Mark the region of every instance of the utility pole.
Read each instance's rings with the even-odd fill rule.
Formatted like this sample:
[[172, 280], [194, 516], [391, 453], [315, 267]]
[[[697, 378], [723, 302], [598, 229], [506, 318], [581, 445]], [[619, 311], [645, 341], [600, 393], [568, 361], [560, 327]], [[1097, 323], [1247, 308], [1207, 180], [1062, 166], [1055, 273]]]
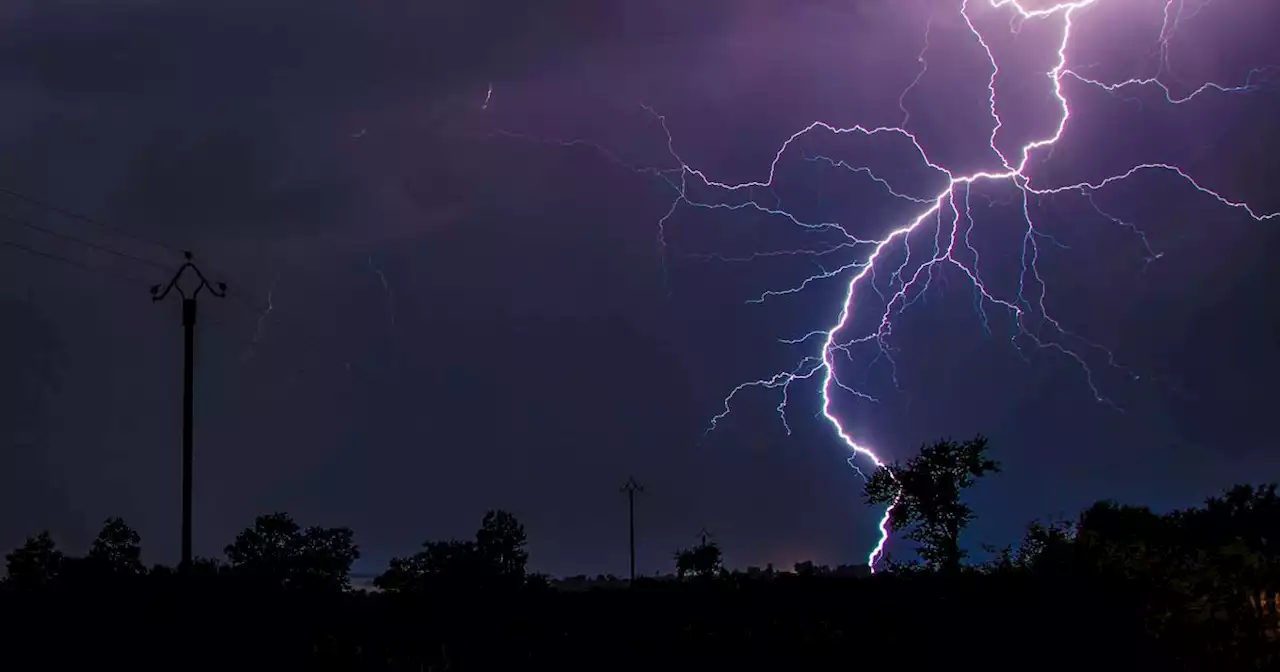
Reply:
[[644, 488], [640, 485], [630, 476], [626, 483], [621, 487], [620, 491], [626, 493], [628, 497], [629, 515], [629, 563], [630, 579], [633, 583], [635, 579], [635, 536], [634, 513], [634, 505], [635, 493], [644, 493]]
[[[160, 284], [151, 288], [153, 303], [162, 300], [174, 289], [182, 298], [182, 323], [184, 331], [182, 471], [182, 526], [180, 571], [189, 571], [192, 559], [192, 499], [193, 471], [193, 385], [194, 363], [194, 334], [197, 311], [197, 297], [206, 287], [212, 295], [219, 298], [225, 297], [226, 285], [222, 282], [211, 284], [194, 264], [191, 251], [184, 251], [185, 261], [162, 291]], [[189, 295], [178, 283], [180, 279], [189, 268], [196, 276], [198, 283]]]
[[698, 534], [702, 545], [705, 546], [708, 544], [709, 540], [712, 536], [707, 530], [704, 525]]

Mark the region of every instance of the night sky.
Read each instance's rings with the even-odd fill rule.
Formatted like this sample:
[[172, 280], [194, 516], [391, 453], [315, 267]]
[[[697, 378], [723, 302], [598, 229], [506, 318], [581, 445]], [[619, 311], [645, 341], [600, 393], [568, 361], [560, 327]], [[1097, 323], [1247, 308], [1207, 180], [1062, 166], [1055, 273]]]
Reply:
[[[801, 228], [775, 209], [806, 223], [837, 222], [854, 237], [881, 238], [929, 206], [895, 199], [866, 174], [831, 165], [868, 167], [902, 193], [931, 200], [946, 183], [902, 137], [807, 134], [779, 159], [772, 187], [723, 192], [686, 173], [689, 201], [734, 206], [708, 210], [682, 202], [660, 228], [681, 182], [659, 115], [681, 160], [723, 183], [766, 181], [781, 144], [816, 119], [841, 127], [906, 125], [935, 162], [960, 173], [1001, 168], [991, 147], [987, 57], [960, 16], [960, 0], [506, 2], [499, 0], [225, 0], [218, 2], [9, 0], [0, 11], [0, 186], [94, 220], [90, 222], [0, 194], [0, 541], [3, 548], [47, 527], [71, 552], [83, 551], [106, 515], [121, 515], [142, 533], [147, 562], [178, 559], [182, 343], [178, 301], [153, 304], [148, 293], [193, 249], [205, 273], [230, 285], [228, 299], [201, 299], [196, 391], [196, 553], [213, 556], [259, 513], [285, 509], [302, 523], [353, 526], [369, 572], [426, 540], [470, 535], [486, 508], [511, 508], [527, 526], [533, 568], [559, 575], [626, 571], [626, 500], [617, 490], [630, 474], [647, 487], [637, 504], [639, 571], [670, 570], [672, 553], [708, 528], [732, 565], [862, 562], [876, 539], [879, 512], [861, 504], [861, 480], [821, 408], [821, 373], [789, 386], [784, 425], [781, 389], [743, 389], [713, 432], [704, 434], [737, 384], [794, 371], [822, 342], [780, 343], [835, 324], [855, 267], [809, 283], [803, 292], [751, 300], [867, 258], [867, 245], [826, 251], [843, 241], [837, 229]], [[957, 266], [940, 263], [883, 340], [837, 355], [839, 380], [877, 403], [835, 387], [832, 406], [851, 435], [886, 459], [907, 459], [924, 441], [984, 433], [1005, 470], [974, 489], [971, 544], [1013, 542], [1030, 519], [1068, 516], [1103, 496], [1167, 507], [1191, 505], [1233, 483], [1277, 478], [1273, 381], [1280, 377], [1280, 217], [1260, 222], [1201, 193], [1169, 171], [1146, 171], [1093, 192], [1029, 198], [1046, 308], [1071, 336], [1061, 335], [1035, 310], [1024, 326], [1053, 347], [1037, 349], [999, 306], [975, 301], [974, 286]], [[1033, 188], [1099, 181], [1141, 163], [1175, 163], [1206, 187], [1261, 214], [1280, 211], [1280, 69], [1280, 46], [1266, 29], [1280, 23], [1280, 4], [1266, 0], [1102, 0], [1077, 15], [1067, 66], [1102, 83], [1158, 75], [1177, 99], [1212, 81], [1246, 91], [1208, 91], [1175, 105], [1153, 84], [1108, 91], [1065, 77], [1072, 113], [1061, 141], [1029, 162]], [[974, 0], [970, 13], [1001, 63], [998, 148], [1016, 159], [1018, 145], [1053, 132], [1060, 114], [1049, 79], [1062, 17], [1011, 24], [1012, 13]], [[1021, 193], [1006, 181], [972, 188], [973, 241], [990, 292], [1016, 299], [1026, 245]], [[874, 332], [885, 302], [860, 284], [847, 337]], [[937, 220], [912, 235], [907, 277], [934, 253]], [[888, 296], [904, 250], [896, 243], [877, 261], [876, 286]], [[1041, 284], [1032, 280], [1022, 294], [1038, 307]]]

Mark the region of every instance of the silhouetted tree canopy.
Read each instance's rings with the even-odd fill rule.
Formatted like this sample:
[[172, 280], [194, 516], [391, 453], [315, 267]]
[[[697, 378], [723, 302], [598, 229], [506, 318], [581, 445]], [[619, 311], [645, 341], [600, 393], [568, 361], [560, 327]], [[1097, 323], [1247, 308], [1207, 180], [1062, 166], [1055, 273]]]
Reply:
[[304, 530], [285, 512], [259, 516], [252, 527], [241, 532], [225, 550], [232, 571], [252, 576], [276, 586], [292, 588], [343, 589], [350, 586], [350, 567], [359, 556], [359, 550], [353, 540], [353, 530], [342, 527], [333, 528], [311, 527]]
[[47, 531], [43, 531], [35, 536], [28, 538], [23, 545], [6, 555], [7, 583], [18, 589], [31, 589], [49, 586], [57, 579], [63, 567], [65, 559], [63, 553], [57, 549], [56, 544]]
[[1151, 625], [1173, 636], [1200, 628], [1210, 628], [1222, 633], [1212, 640], [1218, 650], [1243, 650], [1263, 632], [1275, 642], [1280, 602], [1276, 592], [1280, 585], [1280, 553], [1275, 540], [1280, 533], [1280, 513], [1274, 484], [1257, 489], [1244, 484], [1206, 501], [1205, 506], [1158, 515], [1144, 507], [1122, 506], [1109, 502], [1100, 503], [1082, 513], [1077, 530], [1076, 563], [1089, 571], [1147, 585], [1163, 596], [1149, 604]]
[[141, 575], [146, 571], [141, 559], [141, 536], [124, 522], [123, 518], [113, 517], [106, 519], [103, 528], [93, 542], [87, 557], [96, 571], [102, 571], [118, 577], [131, 577]]
[[715, 542], [704, 540], [692, 548], [677, 550], [674, 557], [676, 562], [677, 576], [681, 578], [694, 577], [708, 578], [718, 576], [722, 571], [722, 551]]
[[526, 550], [527, 539], [523, 526], [511, 512], [500, 510], [491, 510], [486, 513], [476, 536], [476, 548], [482, 561], [489, 566], [488, 570], [495, 575], [521, 579], [525, 576], [528, 557]]
[[896, 463], [882, 466], [863, 487], [867, 503], [872, 505], [895, 504], [888, 522], [892, 531], [910, 530], [906, 536], [919, 544], [918, 554], [931, 567], [950, 572], [958, 571], [966, 554], [959, 544], [960, 534], [974, 517], [972, 510], [962, 500], [962, 492], [972, 485], [975, 479], [1000, 470], [999, 464], [986, 456], [987, 442], [986, 437], [978, 436], [962, 443], [945, 440], [921, 448], [920, 453], [903, 465]]
[[528, 555], [525, 549], [527, 541], [523, 526], [512, 513], [501, 510], [490, 510], [483, 518], [474, 541], [449, 540], [423, 542], [423, 550], [407, 558], [397, 557], [392, 559], [388, 570], [375, 579], [375, 586], [385, 591], [395, 593], [416, 593], [446, 582], [453, 586], [480, 586], [484, 585], [515, 586], [525, 584]]

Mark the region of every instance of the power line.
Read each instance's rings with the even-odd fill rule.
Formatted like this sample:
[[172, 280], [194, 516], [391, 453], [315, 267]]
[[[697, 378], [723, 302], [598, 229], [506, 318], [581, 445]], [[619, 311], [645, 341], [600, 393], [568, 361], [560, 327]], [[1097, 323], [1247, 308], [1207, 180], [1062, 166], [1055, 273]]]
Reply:
[[125, 230], [118, 226], [112, 225], [92, 217], [70, 210], [20, 192], [0, 186], [0, 193], [69, 217], [110, 230], [128, 238], [162, 248], [176, 254], [181, 253], [177, 248], [157, 240], [151, 239]]
[[148, 281], [132, 275], [117, 273], [101, 267], [91, 266], [79, 261], [37, 249], [11, 241], [0, 240], [0, 247], [6, 247], [19, 250], [32, 255], [74, 266], [86, 271], [102, 274], [119, 280], [123, 280], [133, 283], [147, 285]]
[[[101, 220], [0, 185], [0, 195], [5, 195], [71, 218], [97, 226], [116, 233], [126, 238], [161, 248], [175, 254], [186, 254], [183, 250], [158, 240], [132, 233], [119, 226], [108, 223]], [[171, 267], [115, 250], [104, 249], [82, 240], [33, 225], [28, 222], [22, 222], [10, 217], [18, 223], [81, 243], [124, 258], [128, 258], [166, 271]], [[255, 310], [261, 310], [261, 306], [255, 306], [245, 301], [244, 303]], [[215, 273], [219, 269], [214, 268]]]
[[21, 226], [60, 238], [106, 253], [125, 259], [141, 263], [162, 270], [169, 270], [166, 266], [154, 261], [82, 239], [71, 235], [38, 225], [30, 221], [19, 218], [7, 213], [0, 213], [0, 217]]
[[[47, 228], [7, 213], [0, 212], [0, 219], [6, 219], [16, 224], [82, 245], [89, 248], [168, 272], [169, 267], [154, 261], [82, 239], [53, 229]], [[52, 260], [64, 262], [82, 269], [111, 275], [134, 282], [145, 283], [149, 281], [130, 275], [113, 274], [102, 267], [93, 267], [78, 261], [56, 255], [10, 241], [0, 241], [4, 246], [25, 251]], [[266, 308], [255, 303], [243, 295], [229, 293], [227, 297], [256, 314], [261, 313]]]
[[[13, 249], [45, 259], [69, 265], [81, 270], [104, 275], [111, 279], [128, 283], [135, 288], [139, 285], [150, 286], [151, 281], [128, 274], [118, 273], [102, 267], [92, 266], [76, 260], [51, 253], [11, 241], [0, 240], [0, 247]], [[231, 324], [215, 317], [205, 316], [205, 323], [215, 326], [229, 334], [233, 334], [236, 330]], [[255, 345], [251, 340], [235, 337], [233, 342], [237, 345], [246, 346]]]

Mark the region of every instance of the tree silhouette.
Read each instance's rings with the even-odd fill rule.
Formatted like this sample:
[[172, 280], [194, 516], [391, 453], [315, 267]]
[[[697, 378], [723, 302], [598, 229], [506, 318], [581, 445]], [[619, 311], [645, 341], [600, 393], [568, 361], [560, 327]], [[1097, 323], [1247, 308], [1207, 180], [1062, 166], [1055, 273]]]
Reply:
[[1060, 574], [1072, 569], [1071, 549], [1077, 534], [1077, 526], [1069, 522], [1060, 522], [1043, 523], [1035, 520], [1029, 525], [1017, 550], [1012, 559], [1013, 566], [1038, 572]]
[[289, 565], [294, 556], [300, 533], [300, 527], [288, 514], [279, 512], [259, 516], [252, 527], [241, 532], [232, 543], [225, 548], [225, 553], [232, 568], [251, 570], [255, 573], [283, 578], [287, 574]]
[[512, 513], [502, 510], [490, 510], [485, 515], [476, 536], [476, 549], [481, 560], [494, 575], [514, 579], [522, 579], [525, 575], [528, 555], [525, 549], [527, 538], [523, 527]]
[[458, 540], [448, 540], [444, 541], [429, 541], [424, 543], [424, 551], [414, 556], [423, 573], [431, 575], [460, 578], [476, 572], [476, 546], [474, 542]]
[[384, 591], [396, 593], [412, 593], [429, 589], [430, 585], [446, 582], [453, 587], [488, 585], [514, 586], [524, 584], [527, 576], [526, 536], [522, 525], [512, 513], [502, 510], [491, 510], [485, 514], [474, 541], [451, 540], [423, 542], [423, 550], [407, 558], [397, 557], [393, 558], [387, 571], [375, 578], [374, 585]]
[[23, 545], [6, 555], [7, 578], [6, 582], [18, 589], [33, 589], [46, 587], [56, 581], [65, 563], [65, 557], [47, 531], [43, 531], [37, 535], [26, 539]]
[[1113, 576], [1136, 580], [1158, 576], [1174, 562], [1177, 549], [1180, 522], [1177, 514], [1161, 516], [1145, 506], [1122, 505], [1110, 500], [1098, 501], [1079, 515], [1073, 549], [1075, 560], [1085, 569]]
[[313, 526], [307, 528], [299, 538], [294, 575], [295, 581], [310, 588], [345, 590], [350, 588], [350, 572], [352, 564], [360, 555], [358, 547], [354, 542], [354, 532], [349, 528], [343, 527], [327, 528]]
[[97, 570], [119, 577], [137, 576], [146, 572], [141, 560], [141, 542], [140, 535], [125, 523], [121, 517], [107, 518], [102, 529], [92, 544], [88, 556], [91, 565]]
[[1188, 540], [1198, 544], [1220, 546], [1235, 542], [1243, 543], [1250, 551], [1273, 560], [1280, 560], [1280, 500], [1275, 483], [1256, 487], [1249, 485], [1237, 485], [1220, 496], [1208, 498], [1204, 507], [1183, 512], [1179, 516], [1181, 527]]
[[428, 590], [429, 584], [446, 581], [456, 587], [474, 585], [479, 579], [476, 544], [470, 541], [449, 540], [445, 541], [427, 541], [423, 543], [423, 550], [408, 557], [393, 557], [387, 570], [374, 579], [374, 585], [385, 592], [396, 593], [412, 593]]
[[1236, 486], [1221, 496], [1208, 498], [1204, 506], [1160, 514], [1144, 506], [1123, 505], [1109, 500], [1100, 501], [1083, 511], [1074, 525], [1031, 525], [1017, 556], [1018, 564], [1044, 579], [1085, 578], [1141, 594], [1144, 627], [1184, 655], [1228, 656], [1258, 664], [1275, 660], [1274, 644], [1280, 637], [1280, 618], [1276, 590], [1280, 583], [1280, 548], [1274, 540], [1280, 531], [1280, 500], [1273, 485], [1260, 487]]
[[1208, 498], [1204, 508], [1182, 517], [1183, 527], [1188, 538], [1202, 545], [1217, 548], [1233, 585], [1242, 592], [1263, 627], [1273, 638], [1280, 639], [1280, 500], [1275, 483], [1255, 488], [1248, 485], [1238, 485], [1219, 497]]
[[708, 578], [716, 576], [722, 572], [722, 554], [721, 550], [716, 542], [704, 540], [692, 548], [677, 550], [674, 555], [676, 563], [677, 574], [678, 578], [697, 577]]
[[352, 530], [342, 527], [334, 528], [312, 527], [303, 530], [286, 512], [258, 516], [253, 527], [242, 531], [225, 550], [232, 571], [258, 578], [279, 587], [326, 589], [347, 589], [350, 585], [349, 572], [354, 561], [359, 558], [359, 549], [354, 543]]
[[1189, 624], [1194, 628], [1210, 628], [1220, 632], [1216, 640], [1219, 649], [1242, 651], [1268, 640], [1271, 651], [1280, 636], [1280, 549], [1280, 498], [1275, 484], [1255, 488], [1249, 485], [1238, 485], [1219, 496], [1208, 498], [1202, 507], [1173, 512], [1163, 517], [1166, 537], [1160, 540], [1165, 560], [1156, 571], [1166, 575], [1163, 582], [1175, 598], [1160, 615], [1164, 622], [1179, 627]]
[[986, 457], [987, 442], [986, 437], [978, 436], [962, 443], [945, 440], [921, 448], [920, 453], [903, 465], [896, 463], [883, 466], [865, 483], [864, 492], [867, 503], [872, 505], [896, 503], [889, 518], [889, 525], [894, 532], [911, 528], [906, 537], [919, 544], [918, 553], [931, 568], [949, 572], [958, 571], [966, 554], [959, 544], [960, 534], [973, 518], [972, 510], [962, 500], [962, 492], [974, 483], [975, 479], [1000, 470], [999, 463]]

